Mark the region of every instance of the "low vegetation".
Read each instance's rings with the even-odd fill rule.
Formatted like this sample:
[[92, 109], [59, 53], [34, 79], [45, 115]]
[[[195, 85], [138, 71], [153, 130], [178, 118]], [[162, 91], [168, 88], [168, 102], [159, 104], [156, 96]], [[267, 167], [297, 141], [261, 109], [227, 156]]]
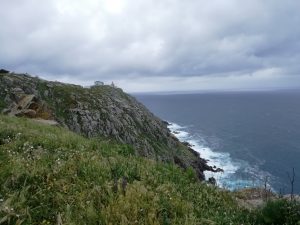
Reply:
[[239, 207], [232, 193], [199, 182], [193, 170], [189, 169], [183, 170], [172, 164], [165, 164], [136, 156], [133, 148], [128, 145], [123, 145], [107, 139], [88, 139], [71, 132], [63, 128], [45, 125], [26, 119], [9, 117], [0, 115], [0, 224], [56, 224], [61, 225], [70, 224], [113, 224], [176, 224], [181, 225], [212, 224], [278, 224], [274, 219], [280, 211], [285, 219], [281, 224], [299, 224], [299, 205], [280, 205], [286, 202], [271, 203], [261, 210], [249, 210]]
[[278, 199], [280, 200], [271, 201], [273, 200], [268, 201], [264, 207], [259, 211], [258, 212], [258, 224], [275, 225], [280, 225], [284, 224], [291, 225], [299, 225], [300, 223], [300, 204], [294, 201], [290, 201], [286, 199]]
[[88, 87], [84, 87], [77, 85], [48, 81], [31, 76], [27, 74], [7, 73], [0, 72], [0, 112], [11, 115], [50, 120], [54, 120], [62, 124], [70, 130], [86, 137], [108, 137], [123, 143], [133, 145], [136, 153], [143, 157], [150, 158], [157, 161], [174, 162], [175, 157], [181, 166], [185, 168], [190, 166], [194, 167], [198, 177], [203, 177], [203, 170], [209, 169], [204, 160], [200, 160], [199, 156], [178, 141], [169, 131], [166, 124], [154, 115], [133, 97], [127, 94], [117, 87], [108, 85], [104, 85]]

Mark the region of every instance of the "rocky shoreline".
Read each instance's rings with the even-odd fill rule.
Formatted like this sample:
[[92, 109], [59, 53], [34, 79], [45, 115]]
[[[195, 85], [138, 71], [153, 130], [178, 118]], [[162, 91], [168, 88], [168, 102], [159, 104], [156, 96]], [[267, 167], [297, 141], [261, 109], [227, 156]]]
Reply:
[[[220, 172], [224, 172], [225, 171], [221, 168], [217, 168], [216, 166], [209, 166], [208, 164], [208, 160], [201, 158], [200, 153], [193, 149], [194, 145], [193, 145], [187, 141], [181, 141], [181, 143], [187, 147], [188, 151], [189, 151], [198, 158], [199, 158], [200, 162], [197, 164], [203, 165], [205, 166], [200, 169], [203, 171], [210, 171], [216, 173]], [[209, 177], [207, 178], [203, 177], [203, 180], [207, 179], [206, 180], [211, 184], [216, 185], [216, 181], [214, 177]], [[173, 133], [171, 130], [169, 131], [175, 135], [180, 133], [177, 131], [173, 131]], [[168, 125], [172, 125], [171, 124], [167, 122]], [[178, 141], [180, 141], [179, 138]]]

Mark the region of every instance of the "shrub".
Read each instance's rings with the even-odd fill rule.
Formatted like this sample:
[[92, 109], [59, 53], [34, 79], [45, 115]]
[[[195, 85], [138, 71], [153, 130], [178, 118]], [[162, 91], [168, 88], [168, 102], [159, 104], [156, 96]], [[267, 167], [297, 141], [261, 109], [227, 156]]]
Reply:
[[258, 212], [258, 224], [273, 225], [300, 225], [300, 204], [296, 202], [292, 202], [284, 199], [281, 199], [277, 200], [272, 200], [268, 201], [266, 205]]

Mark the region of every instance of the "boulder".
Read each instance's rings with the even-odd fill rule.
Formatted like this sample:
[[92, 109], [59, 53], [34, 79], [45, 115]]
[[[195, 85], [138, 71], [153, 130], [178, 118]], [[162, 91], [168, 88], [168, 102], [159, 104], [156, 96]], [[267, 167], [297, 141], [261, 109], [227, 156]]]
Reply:
[[214, 177], [210, 177], [208, 180], [208, 183], [214, 185], [212, 186], [216, 186], [216, 179]]
[[[32, 94], [26, 95], [27, 94], [22, 94], [20, 98], [17, 102], [12, 102], [9, 108], [4, 110], [3, 111], [4, 114], [8, 114], [12, 116], [24, 117], [31, 118], [39, 118], [48, 120], [53, 118], [52, 113], [45, 104], [36, 97], [37, 96]], [[23, 93], [20, 91], [23, 89], [15, 88], [15, 92]]]
[[[30, 115], [30, 116], [32, 119], [35, 113], [36, 116], [36, 111], [35, 110], [37, 105], [36, 100], [37, 102], [37, 98], [33, 95], [23, 95], [23, 96], [20, 101], [16, 103], [13, 107], [11, 107], [9, 115], [19, 116]], [[35, 112], [33, 112], [34, 110]]]

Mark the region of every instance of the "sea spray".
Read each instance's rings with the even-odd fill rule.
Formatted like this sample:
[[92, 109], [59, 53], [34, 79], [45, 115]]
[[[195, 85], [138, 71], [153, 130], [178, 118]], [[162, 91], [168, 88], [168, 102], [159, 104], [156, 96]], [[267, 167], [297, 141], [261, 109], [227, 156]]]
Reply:
[[265, 177], [270, 177], [270, 175], [265, 173], [266, 172], [261, 171], [256, 167], [251, 167], [246, 161], [236, 160], [232, 159], [229, 153], [213, 151], [210, 147], [204, 145], [200, 139], [196, 134], [192, 134], [188, 131], [188, 127], [184, 126], [171, 122], [170, 121], [168, 127], [171, 131], [180, 141], [189, 143], [190, 146], [201, 155], [202, 158], [208, 160], [208, 165], [213, 167], [220, 168], [224, 170], [224, 172], [218, 172], [204, 171], [206, 179], [213, 177], [217, 181], [217, 185], [223, 188], [231, 190], [242, 188], [261, 186]]

